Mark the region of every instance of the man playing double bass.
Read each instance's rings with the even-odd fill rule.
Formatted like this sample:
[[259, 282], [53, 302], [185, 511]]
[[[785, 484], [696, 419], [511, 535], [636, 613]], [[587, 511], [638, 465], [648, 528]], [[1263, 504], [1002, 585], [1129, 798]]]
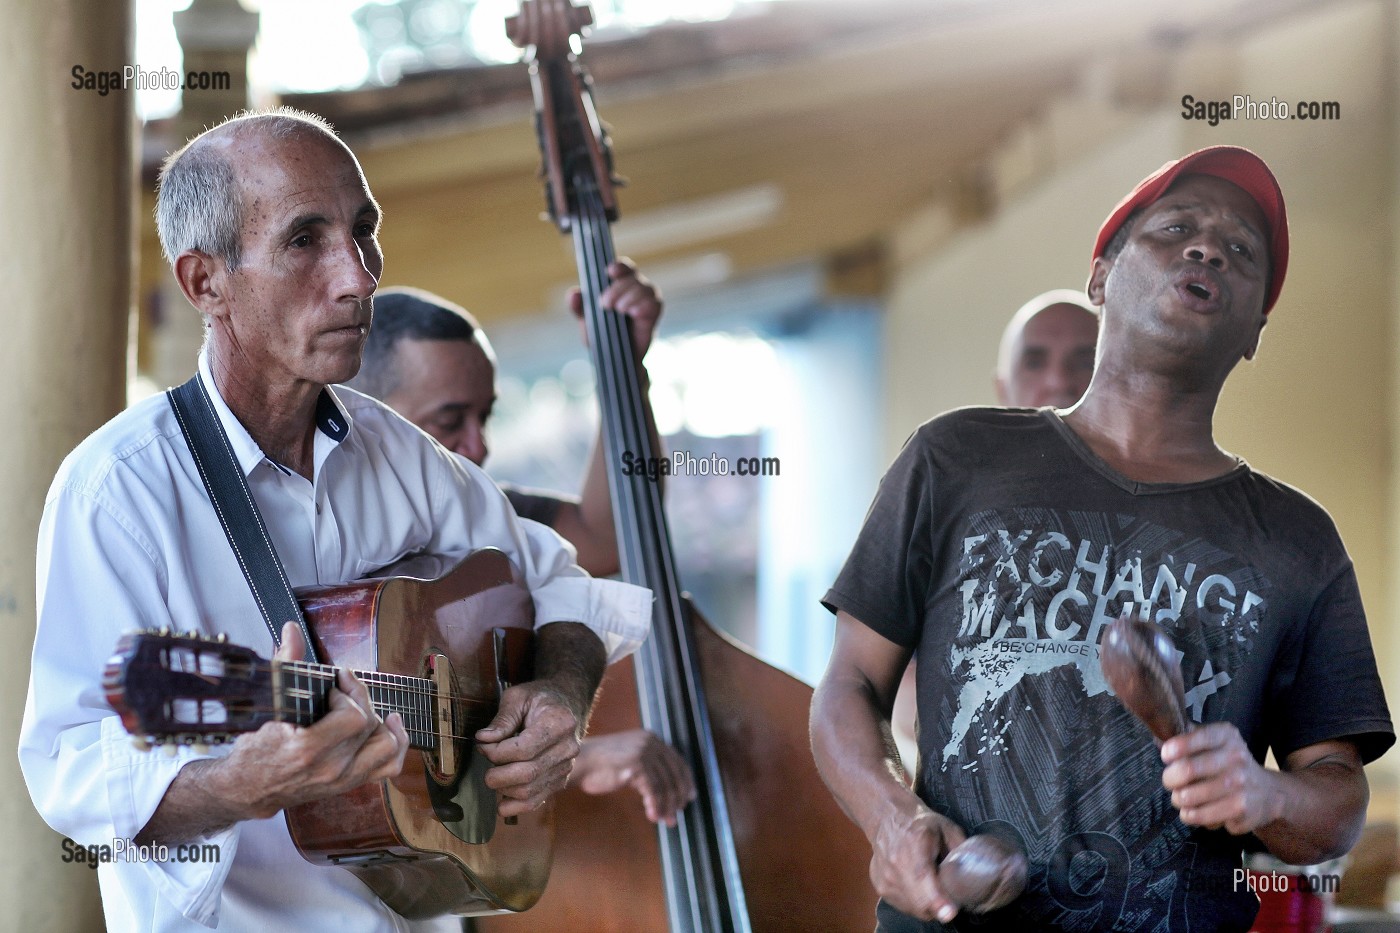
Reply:
[[[1267, 165], [1248, 150], [1222, 146], [1194, 152], [1149, 176], [1111, 212], [1096, 240], [1087, 294], [1103, 311], [1096, 368], [1082, 401], [1065, 412], [965, 408], [936, 418], [918, 429], [884, 479], [852, 555], [824, 601], [838, 613], [837, 645], [813, 704], [813, 746], [827, 783], [873, 845], [871, 876], [880, 894], [879, 929], [889, 933], [964, 929], [939, 862], [969, 834], [997, 834], [1026, 852], [1031, 870], [1024, 895], [974, 926], [989, 930], [1245, 931], [1251, 926], [1259, 900], [1237, 877], [1245, 833], [1291, 864], [1314, 864], [1349, 850], [1360, 832], [1369, 793], [1362, 767], [1394, 742], [1352, 566], [1328, 514], [1312, 500], [1220, 449], [1212, 436], [1213, 412], [1225, 379], [1242, 359], [1252, 359], [1284, 280], [1290, 244], [1282, 192]], [[1097, 657], [1103, 628], [1124, 611], [1167, 628], [1179, 653], [1191, 730], [1158, 746], [1108, 691]], [[911, 792], [886, 741], [893, 690], [912, 652], [918, 655], [920, 769]], [[1271, 747], [1282, 769], [1262, 766]]]
[[[236, 117], [198, 137], [166, 161], [156, 209], [162, 243], [180, 286], [208, 324], [198, 369], [292, 585], [344, 582], [418, 551], [458, 553], [492, 545], [506, 552], [525, 576], [536, 614], [535, 680], [508, 688], [492, 723], [475, 735], [504, 818], [529, 811], [565, 785], [604, 662], [633, 648], [646, 635], [650, 596], [644, 589], [586, 577], [555, 533], [517, 518], [495, 486], [472, 464], [451, 455], [380, 403], [331, 385], [351, 379], [358, 368], [383, 260], [378, 243], [379, 211], [353, 155], [319, 118], [285, 110]], [[398, 715], [379, 719], [362, 684], [343, 674], [325, 717], [307, 728], [272, 722], [212, 755], [181, 748], [173, 758], [136, 752], [104, 700], [98, 673], [119, 634], [138, 627], [192, 630], [259, 648], [269, 638], [165, 398], [154, 397], [118, 416], [82, 443], [62, 465], [47, 499], [38, 541], [38, 631], [19, 751], [34, 804], [50, 824], [82, 845], [110, 845], [116, 837], [170, 846], [197, 841], [219, 846], [218, 862], [115, 862], [99, 869], [107, 926], [115, 930], [237, 929], [456, 930], [456, 918], [410, 924], [382, 903], [350, 872], [310, 865], [294, 849], [281, 811], [398, 773], [408, 744]], [[302, 642], [288, 625], [279, 657], [298, 658]]]

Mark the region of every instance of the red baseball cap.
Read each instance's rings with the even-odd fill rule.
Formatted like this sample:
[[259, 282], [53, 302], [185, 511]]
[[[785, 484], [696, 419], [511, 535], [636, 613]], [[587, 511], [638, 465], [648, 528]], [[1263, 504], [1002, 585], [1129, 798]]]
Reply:
[[1264, 304], [1264, 313], [1268, 313], [1277, 301], [1287, 270], [1289, 251], [1288, 225], [1283, 195], [1274, 174], [1260, 157], [1248, 149], [1224, 145], [1204, 148], [1165, 165], [1141, 181], [1114, 209], [1101, 226], [1094, 247], [1093, 260], [1102, 256], [1109, 242], [1133, 211], [1151, 204], [1164, 195], [1178, 178], [1189, 173], [1214, 176], [1235, 184], [1251, 196], [1261, 210], [1269, 229], [1264, 231], [1269, 247], [1271, 278]]

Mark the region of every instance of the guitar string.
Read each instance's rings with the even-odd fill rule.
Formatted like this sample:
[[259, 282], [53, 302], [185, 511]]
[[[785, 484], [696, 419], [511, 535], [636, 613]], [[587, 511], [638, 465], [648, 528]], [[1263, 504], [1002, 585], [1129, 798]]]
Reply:
[[[475, 732], [470, 735], [451, 732], [440, 732], [434, 728], [407, 725], [411, 715], [420, 720], [426, 717], [436, 723], [435, 710], [404, 709], [389, 703], [371, 700], [371, 706], [377, 713], [390, 712], [399, 712], [404, 719], [406, 732], [456, 739], [474, 739]], [[239, 706], [236, 711], [241, 715], [268, 714], [274, 717], [274, 721], [297, 723], [280, 717], [289, 716], [294, 717], [303, 711], [299, 705], [295, 708], [257, 705], [259, 706]], [[223, 725], [227, 723], [201, 721], [182, 724], [189, 726], [204, 726]], [[315, 699], [307, 694], [292, 697], [298, 701]], [[219, 702], [210, 700], [191, 700], [187, 702]], [[170, 734], [179, 734], [179, 730], [170, 730]], [[237, 730], [241, 732], [253, 730]]]
[[[378, 687], [418, 697], [437, 698], [441, 695], [434, 689], [416, 686], [411, 682], [395, 682], [381, 679], [387, 677], [398, 677], [409, 678], [420, 683], [433, 683], [429, 678], [414, 675], [383, 672], [363, 671], [326, 665], [311, 665], [307, 662], [276, 662], [281, 665], [297, 665], [287, 669], [293, 676], [302, 675], [327, 680], [342, 670], [352, 673], [368, 687]], [[446, 699], [468, 705], [491, 705], [498, 702], [494, 700], [481, 700], [465, 694], [445, 694]], [[249, 666], [253, 672], [273, 671], [273, 662], [260, 659]], [[196, 670], [177, 670], [172, 672], [204, 676], [203, 672]]]
[[[432, 689], [420, 688], [404, 682], [386, 681], [384, 677], [402, 677], [424, 682], [429, 680], [413, 675], [358, 671], [326, 665], [313, 665], [308, 662], [277, 662], [281, 664], [296, 666], [288, 668], [291, 677], [306, 677], [325, 682], [342, 670], [350, 670], [365, 684], [367, 689], [400, 694], [407, 699], [404, 704], [395, 704], [392, 699], [377, 699], [371, 694], [371, 707], [379, 714], [398, 712], [404, 720], [406, 732], [443, 738], [475, 741], [475, 734], [460, 734], [409, 725], [410, 718], [429, 718], [435, 723], [437, 719], [436, 703], [442, 696]], [[295, 686], [283, 687], [283, 694], [298, 704], [296, 709], [261, 706], [240, 706], [238, 712], [295, 716], [301, 710], [300, 703], [317, 699], [308, 689]], [[499, 707], [499, 700], [484, 700], [461, 694], [446, 694], [446, 700], [467, 707]], [[273, 670], [274, 663], [260, 659], [251, 668], [257, 672]], [[427, 709], [408, 704], [418, 700], [430, 700], [434, 703]], [[220, 701], [191, 698], [187, 702], [198, 703]], [[216, 723], [198, 723], [202, 725], [212, 725]]]
[[[302, 710], [264, 706], [246, 706], [239, 708], [239, 713], [254, 714], [262, 713], [272, 715], [274, 721], [297, 725], [301, 723], [278, 717], [285, 716], [295, 716]], [[412, 737], [414, 733], [435, 738], [445, 738], [453, 740], [476, 741], [474, 732], [470, 734], [450, 732], [442, 732], [429, 728], [411, 727], [407, 725], [408, 717], [404, 716], [405, 730]], [[404, 710], [392, 707], [388, 704], [372, 703], [377, 712], [398, 712], [403, 716]], [[189, 727], [209, 727], [227, 724], [216, 722], [203, 722], [180, 724]], [[173, 729], [163, 734], [174, 735], [188, 734], [188, 730]], [[245, 734], [256, 730], [248, 729], [241, 729], [231, 733], [227, 732], [219, 734]], [[145, 732], [141, 735], [154, 735], [162, 733]]]

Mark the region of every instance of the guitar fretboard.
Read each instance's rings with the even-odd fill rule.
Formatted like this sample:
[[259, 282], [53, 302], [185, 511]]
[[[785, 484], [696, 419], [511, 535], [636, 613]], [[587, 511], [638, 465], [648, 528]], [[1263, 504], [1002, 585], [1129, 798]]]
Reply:
[[[437, 688], [433, 681], [424, 678], [370, 671], [352, 671], [367, 687], [375, 712], [382, 717], [399, 712], [412, 746], [421, 749], [435, 748], [437, 744]], [[284, 662], [279, 665], [281, 678], [280, 705], [283, 720], [306, 726], [318, 721], [328, 713], [329, 693], [336, 682], [338, 667], [301, 662]]]

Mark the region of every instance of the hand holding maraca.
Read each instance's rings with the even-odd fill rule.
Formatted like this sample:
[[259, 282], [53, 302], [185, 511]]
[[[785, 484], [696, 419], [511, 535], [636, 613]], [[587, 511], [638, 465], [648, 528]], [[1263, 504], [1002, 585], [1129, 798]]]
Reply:
[[1125, 707], [1147, 726], [1160, 745], [1164, 765], [1163, 782], [1184, 823], [1243, 834], [1279, 818], [1282, 798], [1273, 775], [1256, 762], [1234, 724], [1220, 722], [1188, 730], [1181, 670], [1172, 638], [1158, 625], [1131, 617], [1128, 611], [1106, 628], [1099, 658], [1106, 680]]

